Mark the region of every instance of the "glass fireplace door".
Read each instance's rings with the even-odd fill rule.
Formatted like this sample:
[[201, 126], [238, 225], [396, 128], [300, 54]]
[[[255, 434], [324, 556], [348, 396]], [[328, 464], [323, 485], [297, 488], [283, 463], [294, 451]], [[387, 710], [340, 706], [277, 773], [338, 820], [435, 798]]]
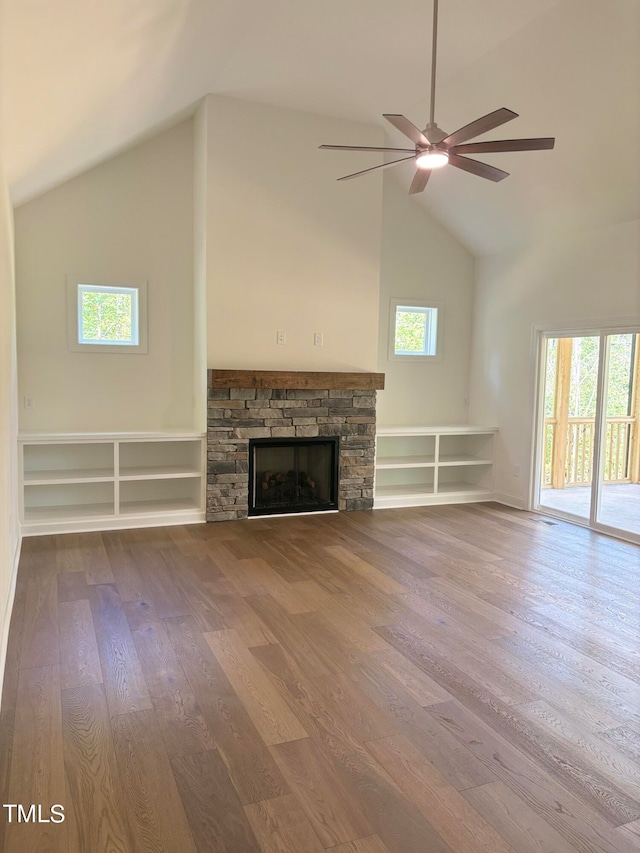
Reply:
[[337, 438], [310, 439], [293, 438], [289, 439], [257, 439], [250, 441], [250, 472], [249, 515], [257, 515], [334, 510], [338, 508], [338, 455]]

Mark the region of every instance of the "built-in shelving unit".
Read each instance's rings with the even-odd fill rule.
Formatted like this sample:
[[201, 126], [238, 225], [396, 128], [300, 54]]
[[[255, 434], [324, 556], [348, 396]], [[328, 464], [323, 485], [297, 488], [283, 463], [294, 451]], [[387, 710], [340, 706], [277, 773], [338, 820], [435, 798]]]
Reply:
[[497, 428], [460, 425], [453, 426], [422, 427], [414, 426], [379, 427], [377, 431], [374, 507], [381, 508], [484, 501], [493, 499], [493, 443]]
[[83, 434], [25, 433], [19, 437], [21, 465], [21, 521], [24, 535], [198, 522], [204, 521], [204, 435], [197, 433], [164, 433], [125, 433]]

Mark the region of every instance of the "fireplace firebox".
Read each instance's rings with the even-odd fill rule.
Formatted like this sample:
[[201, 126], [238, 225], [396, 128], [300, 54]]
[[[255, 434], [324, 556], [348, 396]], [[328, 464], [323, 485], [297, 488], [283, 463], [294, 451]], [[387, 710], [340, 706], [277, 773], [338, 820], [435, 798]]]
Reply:
[[338, 437], [325, 437], [324, 438], [254, 439], [249, 440], [249, 498], [248, 515], [253, 516], [288, 513], [328, 511], [338, 509]]

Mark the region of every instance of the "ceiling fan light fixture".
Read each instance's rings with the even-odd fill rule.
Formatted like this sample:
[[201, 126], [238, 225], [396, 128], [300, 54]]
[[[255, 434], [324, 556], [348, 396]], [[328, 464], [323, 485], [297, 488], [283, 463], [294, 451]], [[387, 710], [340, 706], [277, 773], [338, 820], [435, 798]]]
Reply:
[[441, 168], [447, 165], [449, 161], [448, 153], [439, 149], [424, 150], [416, 157], [416, 166], [421, 169], [436, 169]]

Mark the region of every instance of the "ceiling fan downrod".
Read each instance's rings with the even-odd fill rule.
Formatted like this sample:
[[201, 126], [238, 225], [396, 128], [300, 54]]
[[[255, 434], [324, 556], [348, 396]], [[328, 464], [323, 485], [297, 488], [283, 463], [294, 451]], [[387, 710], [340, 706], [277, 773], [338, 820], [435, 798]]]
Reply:
[[439, 0], [433, 0], [433, 16], [432, 39], [431, 74], [430, 109], [429, 122], [424, 131], [426, 137], [432, 145], [440, 142], [447, 136], [446, 132], [442, 131], [435, 122], [435, 104], [436, 82], [437, 45], [438, 25], [438, 14]]
[[436, 78], [437, 41], [438, 11], [439, 0], [434, 0], [433, 5], [433, 21], [432, 44], [431, 82], [430, 116], [429, 121], [429, 125], [435, 125], [435, 100]]

